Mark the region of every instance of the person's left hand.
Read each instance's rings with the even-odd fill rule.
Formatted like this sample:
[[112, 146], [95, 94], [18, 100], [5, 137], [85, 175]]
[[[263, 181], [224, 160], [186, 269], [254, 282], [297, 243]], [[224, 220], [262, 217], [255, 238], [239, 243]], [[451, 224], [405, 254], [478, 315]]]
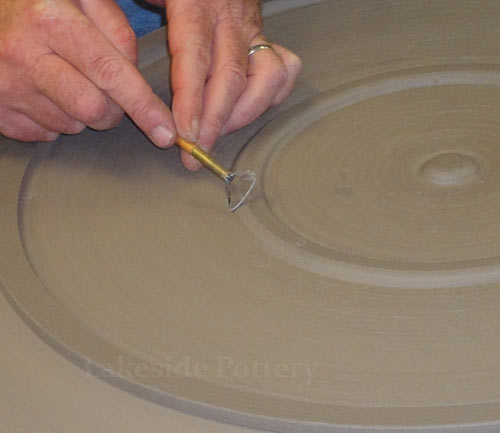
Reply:
[[[166, 6], [168, 26], [168, 39], [172, 62], [171, 75], [173, 98], [172, 111], [178, 133], [182, 138], [196, 143], [205, 150], [209, 152], [219, 135], [234, 131], [250, 123], [270, 107], [279, 104], [290, 94], [296, 78], [302, 67], [300, 59], [294, 54], [283, 47], [272, 43], [272, 50], [262, 50], [248, 57], [248, 48], [257, 44], [268, 43], [261, 33], [261, 20], [258, 0], [147, 0], [151, 3]], [[196, 170], [201, 165], [185, 152], [181, 157], [187, 169]]]

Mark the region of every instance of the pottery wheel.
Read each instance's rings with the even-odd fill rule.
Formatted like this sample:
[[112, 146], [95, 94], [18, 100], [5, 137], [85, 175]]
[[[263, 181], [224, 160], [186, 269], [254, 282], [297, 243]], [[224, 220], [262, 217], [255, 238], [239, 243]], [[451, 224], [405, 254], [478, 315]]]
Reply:
[[[227, 211], [222, 183], [206, 172], [191, 174], [181, 167], [175, 150], [156, 150], [128, 120], [109, 133], [88, 132], [34, 148], [4, 141], [0, 153], [2, 246], [0, 268], [3, 293], [17, 313], [52, 352], [90, 380], [164, 410], [218, 421], [219, 430], [235, 425], [279, 432], [373, 431], [386, 428], [495, 431], [500, 421], [500, 84], [500, 2], [495, 0], [389, 1], [352, 0], [296, 3], [292, 9], [275, 2], [276, 14], [267, 19], [266, 35], [300, 53], [306, 67], [292, 98], [245, 129], [219, 141], [216, 156], [227, 165], [256, 171], [259, 185], [250, 202], [233, 215]], [[142, 41], [157, 55], [143, 60], [143, 70], [159, 94], [168, 100], [167, 59], [160, 49], [162, 35]]]

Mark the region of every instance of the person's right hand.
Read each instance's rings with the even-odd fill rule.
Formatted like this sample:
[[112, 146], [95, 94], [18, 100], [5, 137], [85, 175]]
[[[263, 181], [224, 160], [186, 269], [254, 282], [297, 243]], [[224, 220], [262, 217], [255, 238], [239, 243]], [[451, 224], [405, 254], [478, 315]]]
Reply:
[[176, 132], [170, 111], [146, 82], [136, 67], [137, 53], [135, 36], [124, 15], [113, 0], [0, 0], [0, 134], [22, 141], [52, 141], [61, 133], [72, 134], [80, 132], [87, 126], [100, 130], [108, 129], [117, 124], [125, 111], [156, 145], [163, 147], [173, 144], [176, 137]]

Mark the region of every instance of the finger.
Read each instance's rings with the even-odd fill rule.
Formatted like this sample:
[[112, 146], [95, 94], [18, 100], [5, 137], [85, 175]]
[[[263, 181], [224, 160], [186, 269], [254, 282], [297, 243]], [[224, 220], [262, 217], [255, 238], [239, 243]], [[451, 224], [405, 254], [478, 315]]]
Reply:
[[121, 8], [116, 4], [114, 0], [84, 0], [80, 2], [80, 6], [85, 14], [96, 26], [111, 42], [125, 58], [134, 64], [137, 64], [138, 58], [137, 40], [134, 32]]
[[167, 3], [168, 32], [169, 48], [171, 56], [171, 82], [173, 95], [172, 110], [178, 134], [187, 140], [197, 142], [199, 137], [200, 121], [203, 108], [203, 97], [205, 84], [211, 63], [211, 55], [213, 31], [215, 24], [215, 16], [212, 9], [205, 7], [199, 2], [188, 0], [172, 0]]
[[[213, 45], [213, 51], [214, 55], [210, 72], [210, 76], [206, 84], [203, 99], [204, 105], [201, 123], [199, 145], [206, 151], [210, 151], [222, 128], [230, 116], [234, 106], [244, 89], [246, 84], [247, 52], [247, 44], [242, 38], [239, 29], [229, 24], [222, 23], [218, 26]], [[184, 166], [190, 170], [198, 170], [202, 165], [184, 152], [181, 156]]]
[[223, 23], [218, 26], [214, 42], [214, 57], [209, 79], [206, 85], [204, 99], [204, 107], [202, 119], [199, 144], [210, 150], [230, 116], [247, 83], [247, 63], [248, 49], [247, 42], [241, 36], [241, 31], [235, 26]]
[[159, 147], [167, 147], [173, 144], [175, 139], [175, 127], [169, 109], [153, 91], [136, 67], [122, 56], [101, 32], [85, 17], [75, 13], [75, 19], [63, 22], [51, 42], [53, 51], [69, 62], [99, 88], [112, 98], [123, 110], [127, 112], [140, 129]]
[[299, 75], [302, 70], [302, 62], [298, 56], [285, 48], [279, 45], [272, 44], [275, 51], [281, 58], [287, 70], [287, 79], [284, 85], [275, 97], [272, 104], [273, 106], [282, 103], [290, 94], [293, 88], [298, 75]]
[[52, 131], [47, 130], [23, 114], [15, 111], [7, 110], [0, 110], [0, 132], [7, 137], [20, 141], [28, 142], [41, 141], [53, 141], [57, 139], [58, 134]]
[[85, 129], [85, 124], [69, 116], [58, 107], [48, 98], [40, 93], [32, 96], [26, 102], [21, 104], [17, 109], [17, 111], [25, 115], [44, 128], [58, 133], [71, 134], [76, 134]]
[[280, 56], [273, 50], [261, 50], [249, 57], [248, 78], [248, 85], [236, 104], [230, 118], [224, 128], [223, 133], [228, 133], [247, 125], [253, 121], [270, 107], [273, 103], [276, 97], [282, 90], [288, 81], [288, 71]]
[[195, 171], [199, 170], [202, 166], [201, 163], [194, 159], [190, 154], [183, 150], [181, 150], [180, 155], [181, 161], [185, 168], [191, 171]]
[[30, 70], [31, 79], [38, 90], [45, 95], [58, 107], [70, 117], [98, 130], [104, 130], [115, 126], [123, 116], [123, 112], [103, 91], [98, 88], [76, 69], [56, 54], [46, 54], [37, 59], [36, 66]]

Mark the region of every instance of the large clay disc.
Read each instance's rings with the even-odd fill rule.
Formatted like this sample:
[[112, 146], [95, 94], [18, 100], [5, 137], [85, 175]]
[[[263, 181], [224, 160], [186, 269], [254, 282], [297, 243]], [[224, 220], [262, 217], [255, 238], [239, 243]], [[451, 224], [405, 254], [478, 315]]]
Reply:
[[[232, 215], [226, 208], [223, 185], [207, 172], [189, 173], [180, 166], [176, 150], [158, 151], [128, 120], [109, 133], [88, 132], [32, 148], [4, 141], [0, 150], [1, 249], [0, 270], [3, 293], [39, 337], [82, 370], [136, 395], [187, 413], [226, 423], [279, 432], [325, 432], [444, 428], [457, 431], [496, 431], [500, 423], [500, 66], [500, 2], [493, 0], [392, 1], [351, 0], [274, 4], [278, 13], [266, 20], [268, 38], [291, 47], [303, 58], [305, 69], [292, 98], [245, 129], [219, 141], [216, 156], [227, 165], [257, 172], [259, 187], [249, 203]], [[161, 52], [143, 61], [144, 72], [162, 98], [169, 99], [166, 56]], [[154, 53], [162, 40], [148, 39]]]

